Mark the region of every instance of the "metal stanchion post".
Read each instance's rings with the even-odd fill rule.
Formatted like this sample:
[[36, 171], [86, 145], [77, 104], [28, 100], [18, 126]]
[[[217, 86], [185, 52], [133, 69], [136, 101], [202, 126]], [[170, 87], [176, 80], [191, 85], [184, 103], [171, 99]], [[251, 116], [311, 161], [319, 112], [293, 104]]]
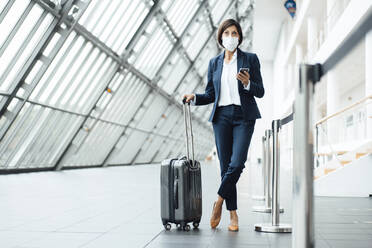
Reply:
[[[271, 160], [272, 155], [271, 142], [272, 134], [272, 130], [268, 129], [269, 130], [265, 130], [264, 154], [263, 159], [264, 182], [265, 202], [264, 206], [257, 206], [253, 207], [253, 211], [256, 212], [271, 213], [272, 205], [271, 207], [272, 197], [272, 189], [271, 185], [272, 177], [272, 158]], [[279, 211], [283, 214], [284, 210], [282, 207]]]
[[266, 165], [266, 155], [268, 151], [266, 149], [266, 136], [263, 136], [262, 139], [262, 179], [264, 192], [263, 197], [264, 201], [265, 199], [265, 198], [267, 190], [267, 174], [268, 176]]
[[266, 136], [263, 136], [262, 139], [262, 160], [261, 167], [262, 177], [264, 188], [264, 195], [262, 196], [252, 196], [252, 199], [255, 200], [266, 200], [266, 196], [267, 186], [266, 175], [267, 177], [266, 166], [266, 161], [265, 163], [266, 157]]
[[279, 178], [280, 156], [279, 136], [278, 134], [280, 126], [280, 120], [276, 120], [272, 122], [273, 134], [273, 155], [272, 182], [272, 223], [264, 223], [255, 225], [255, 231], [265, 232], [286, 233], [292, 231], [291, 225], [287, 224], [280, 224], [279, 221], [280, 212], [279, 193]]
[[294, 128], [293, 177], [293, 226], [292, 247], [301, 248], [314, 248], [314, 228], [313, 205], [313, 144], [312, 121], [312, 111], [313, 92], [314, 86], [312, 81], [317, 81], [317, 79], [312, 78], [314, 74], [315, 66], [303, 64], [300, 67], [300, 81], [296, 87], [295, 94]]

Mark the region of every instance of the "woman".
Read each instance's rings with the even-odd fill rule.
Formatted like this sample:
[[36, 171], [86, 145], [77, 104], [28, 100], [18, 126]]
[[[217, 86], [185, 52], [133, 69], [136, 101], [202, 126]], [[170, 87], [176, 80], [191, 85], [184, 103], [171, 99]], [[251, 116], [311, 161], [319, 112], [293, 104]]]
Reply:
[[[242, 30], [239, 23], [232, 19], [226, 19], [219, 27], [217, 36], [219, 44], [224, 48], [224, 52], [213, 58], [209, 62], [206, 90], [204, 94], [186, 94], [182, 97], [194, 105], [206, 105], [214, 102], [213, 109], [209, 119], [212, 123], [214, 132], [218, 156], [220, 161], [221, 177], [221, 183], [218, 191], [217, 200], [214, 204], [210, 224], [212, 228], [216, 228], [220, 222], [223, 202], [225, 201], [227, 210], [230, 210], [230, 224], [227, 229], [230, 231], [238, 231], [237, 200], [237, 195], [236, 184], [244, 167], [256, 119], [261, 118], [254, 96], [260, 98], [264, 96], [264, 90], [260, 70], [260, 64], [256, 54], [241, 51], [238, 47], [242, 42], [243, 39]], [[245, 71], [240, 71], [240, 68], [248, 68], [249, 72]]]

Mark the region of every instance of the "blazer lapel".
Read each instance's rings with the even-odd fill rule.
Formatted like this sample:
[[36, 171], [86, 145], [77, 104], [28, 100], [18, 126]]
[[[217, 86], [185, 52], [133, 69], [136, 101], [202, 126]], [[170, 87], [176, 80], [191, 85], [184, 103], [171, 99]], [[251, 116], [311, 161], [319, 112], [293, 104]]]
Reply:
[[219, 96], [221, 85], [221, 80], [223, 64], [224, 56], [224, 52], [222, 52], [219, 57], [217, 62], [216, 79], [217, 83], [216, 81], [217, 91], [217, 96]]

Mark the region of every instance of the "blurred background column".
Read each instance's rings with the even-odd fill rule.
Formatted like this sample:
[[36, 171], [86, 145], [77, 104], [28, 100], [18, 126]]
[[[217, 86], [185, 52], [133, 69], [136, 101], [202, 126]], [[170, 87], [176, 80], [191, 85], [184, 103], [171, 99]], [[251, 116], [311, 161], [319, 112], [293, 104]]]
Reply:
[[327, 17], [327, 32], [325, 33], [329, 34], [329, 33], [332, 29], [332, 27], [334, 23], [333, 17], [333, 13], [335, 10], [335, 5], [338, 0], [327, 0], [327, 5], [326, 3], [327, 9], [326, 13], [327, 13], [326, 19]]
[[[372, 94], [372, 69], [371, 71], [372, 65], [372, 30], [371, 30], [366, 34], [365, 45], [365, 74], [366, 72], [365, 79], [365, 92], [366, 96], [368, 96]], [[372, 139], [372, 103], [371, 103], [367, 105], [366, 117], [367, 119], [367, 138]]]
[[315, 54], [315, 53], [317, 50], [317, 34], [318, 26], [317, 19], [314, 17], [309, 17], [307, 21], [307, 36], [308, 38], [307, 43], [307, 47], [308, 59], [311, 60]]
[[[340, 102], [339, 95], [340, 87], [340, 83], [337, 79], [336, 71], [333, 69], [328, 72], [326, 76], [327, 78], [327, 113], [326, 115], [328, 116], [334, 113], [339, 110]], [[341, 129], [336, 126], [338, 122], [333, 119], [331, 119], [327, 121], [327, 127], [323, 127], [327, 129], [327, 137], [324, 137], [331, 143], [337, 143], [338, 137], [338, 130]]]
[[296, 47], [296, 64], [298, 65], [303, 62], [303, 51], [302, 46], [297, 44]]

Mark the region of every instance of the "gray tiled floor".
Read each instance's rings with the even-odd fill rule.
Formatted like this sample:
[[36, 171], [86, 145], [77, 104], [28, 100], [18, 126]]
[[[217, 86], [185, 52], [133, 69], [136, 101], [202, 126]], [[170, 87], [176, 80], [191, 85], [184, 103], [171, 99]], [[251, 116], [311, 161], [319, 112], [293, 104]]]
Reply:
[[[218, 230], [211, 230], [208, 225], [208, 221], [219, 180], [219, 171], [215, 163], [203, 163], [202, 169], [203, 181], [203, 216], [200, 229], [187, 232], [179, 231], [174, 228], [170, 231], [164, 231], [160, 221], [159, 194], [159, 166], [155, 165], [62, 171], [0, 176], [0, 248], [16, 247], [20, 248], [53, 247], [71, 248], [76, 247], [90, 248], [99, 247], [173, 247], [291, 247], [291, 234], [274, 234], [254, 232], [254, 223], [270, 222], [270, 214], [255, 213], [251, 211], [252, 206], [261, 204], [264, 202], [251, 200], [251, 195], [259, 194], [262, 190], [262, 183], [257, 165], [247, 166], [239, 183], [239, 210], [240, 232], [232, 233], [227, 231], [229, 213], [225, 210]], [[315, 229], [316, 247], [372, 247], [372, 198], [315, 198]], [[285, 211], [280, 217], [282, 222], [291, 223], [291, 175], [290, 170], [281, 169], [281, 204]]]

